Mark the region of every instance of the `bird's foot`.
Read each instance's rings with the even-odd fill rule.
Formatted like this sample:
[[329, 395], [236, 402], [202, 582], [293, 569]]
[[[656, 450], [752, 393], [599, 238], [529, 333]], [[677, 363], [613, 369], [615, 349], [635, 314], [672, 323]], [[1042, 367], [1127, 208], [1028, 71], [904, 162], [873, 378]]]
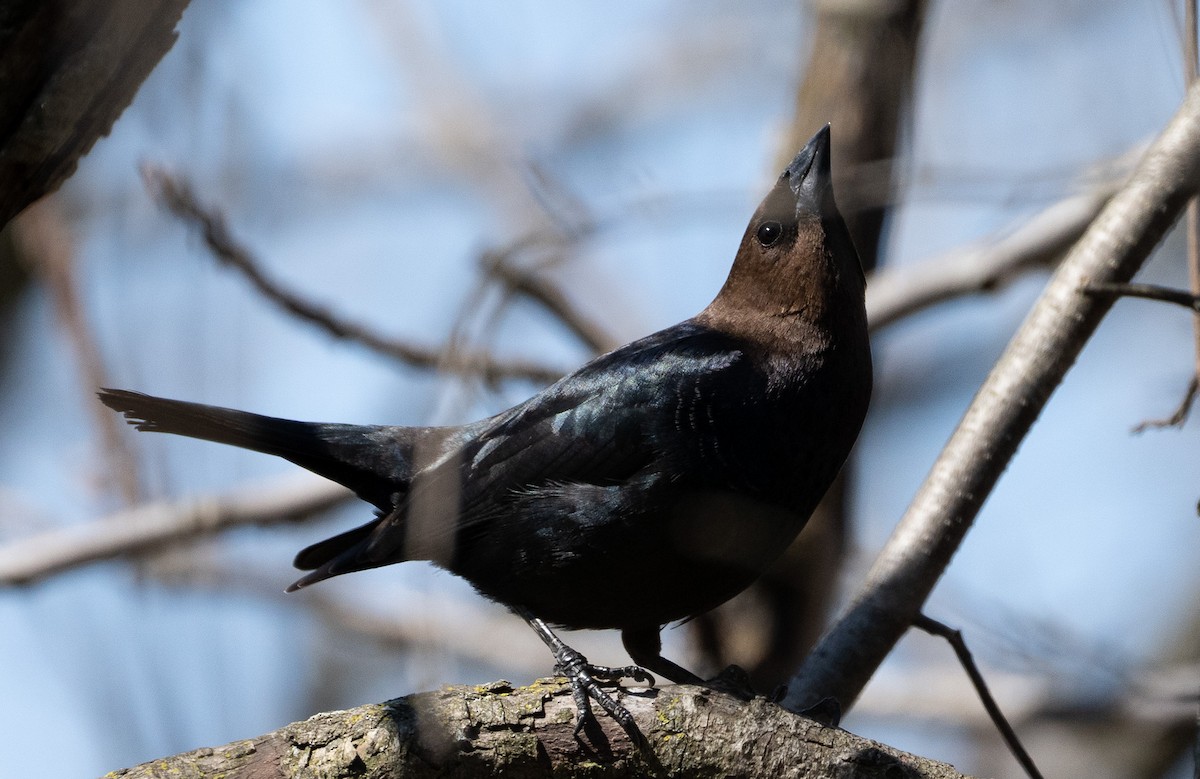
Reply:
[[796, 713], [813, 720], [828, 727], [839, 727], [842, 712], [840, 702], [835, 697], [826, 697]]
[[553, 653], [557, 671], [566, 677], [570, 685], [577, 712], [577, 718], [574, 733], [576, 738], [588, 725], [598, 725], [591, 708], [591, 701], [596, 701], [622, 728], [645, 755], [653, 755], [648, 742], [638, 728], [631, 714], [610, 695], [601, 689], [601, 685], [619, 685], [620, 680], [627, 678], [653, 685], [655, 680], [647, 671], [638, 666], [612, 667], [593, 665], [578, 651], [566, 645], [549, 627], [543, 620], [522, 609], [513, 609], [524, 618]]
[[638, 728], [631, 714], [601, 687], [605, 685], [619, 685], [620, 681], [627, 678], [653, 686], [655, 682], [653, 676], [638, 666], [613, 667], [593, 665], [579, 652], [565, 645], [561, 645], [556, 652], [556, 670], [569, 681], [577, 711], [577, 716], [574, 734], [577, 738], [588, 725], [597, 724], [591, 706], [591, 701], [595, 701], [608, 715], [612, 717], [642, 750], [649, 750], [649, 744]]
[[[576, 651], [568, 647], [568, 650], [578, 656], [582, 662], [582, 667], [595, 683], [602, 685], [619, 685], [622, 679], [629, 679], [652, 687], [656, 685], [656, 681], [653, 675], [639, 666], [633, 665], [618, 667], [611, 667], [592, 664]], [[563, 666], [561, 660], [557, 666], [563, 672]]]

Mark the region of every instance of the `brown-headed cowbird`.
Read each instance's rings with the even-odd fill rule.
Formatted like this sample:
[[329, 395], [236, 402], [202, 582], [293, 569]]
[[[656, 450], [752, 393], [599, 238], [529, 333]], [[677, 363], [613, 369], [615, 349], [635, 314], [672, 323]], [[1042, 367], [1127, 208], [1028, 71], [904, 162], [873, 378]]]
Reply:
[[[554, 653], [558, 670], [569, 678], [579, 710], [578, 731], [590, 718], [589, 696], [635, 734], [630, 716], [599, 685], [624, 677], [650, 681], [643, 668], [679, 683], [699, 683], [699, 678], [661, 655], [660, 628], [712, 609], [749, 586], [792, 542], [845, 461], [863, 423], [873, 375], [865, 315], [863, 271], [831, 191], [829, 127], [825, 127], [794, 158], [750, 220], [727, 280], [711, 304], [688, 320], [604, 354], [526, 401], [493, 417], [460, 427], [411, 427], [305, 423], [116, 390], [101, 391], [100, 399], [142, 430], [180, 434], [278, 455], [350, 488], [378, 510], [371, 522], [303, 549], [294, 563], [309, 572], [287, 589], [294, 590], [340, 574], [411, 560], [431, 560], [526, 619]], [[618, 629], [635, 667], [596, 667], [554, 635], [549, 624], [570, 629]]]

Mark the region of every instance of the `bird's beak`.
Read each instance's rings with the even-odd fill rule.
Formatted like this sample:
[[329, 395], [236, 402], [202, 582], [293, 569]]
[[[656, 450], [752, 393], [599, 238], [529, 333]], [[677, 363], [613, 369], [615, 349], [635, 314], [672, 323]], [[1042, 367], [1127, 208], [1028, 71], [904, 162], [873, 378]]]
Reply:
[[825, 124], [810, 140], [785, 170], [781, 178], [786, 180], [796, 199], [796, 215], [834, 216], [838, 213], [833, 197], [830, 155], [830, 126]]

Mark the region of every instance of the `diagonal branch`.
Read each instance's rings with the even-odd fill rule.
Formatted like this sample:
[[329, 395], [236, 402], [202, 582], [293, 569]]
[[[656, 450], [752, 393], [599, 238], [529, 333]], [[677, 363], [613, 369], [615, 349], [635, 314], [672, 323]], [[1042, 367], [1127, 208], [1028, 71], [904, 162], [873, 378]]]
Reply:
[[1087, 283], [1127, 282], [1177, 219], [1200, 181], [1200, 85], [1192, 85], [1178, 113], [1147, 152], [1130, 179], [1112, 199], [1068, 255], [977, 394], [847, 610], [810, 655], [793, 680], [786, 704], [796, 710], [831, 695], [849, 707], [900, 637], [908, 630], [1018, 446], [1112, 303], [1080, 292]]
[[[1189, 204], [1186, 216], [1189, 283], [1195, 300], [1200, 301], [1200, 198], [1194, 197]], [[1186, 0], [1185, 5], [1185, 72], [1188, 84], [1195, 84], [1200, 66], [1197, 36], [1197, 0]], [[1195, 306], [1196, 315], [1193, 319], [1193, 330], [1195, 355], [1194, 372], [1183, 402], [1171, 419], [1178, 419], [1180, 424], [1186, 418], [1200, 381], [1200, 306]]]

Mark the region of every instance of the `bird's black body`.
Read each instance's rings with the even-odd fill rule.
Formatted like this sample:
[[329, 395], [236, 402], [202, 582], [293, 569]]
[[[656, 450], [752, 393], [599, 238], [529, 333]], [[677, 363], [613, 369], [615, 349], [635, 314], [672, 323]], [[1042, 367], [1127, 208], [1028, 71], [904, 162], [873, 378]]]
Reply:
[[822, 406], [811, 401], [833, 389], [820, 381], [770, 390], [771, 378], [736, 339], [691, 320], [628, 345], [597, 360], [530, 401], [493, 420], [463, 452], [468, 465], [454, 555], [446, 567], [474, 583], [484, 594], [570, 628], [653, 628], [709, 610], [748, 586], [793, 539], [839, 467], [812, 455], [829, 444], [822, 432], [829, 415], [796, 414], [796, 409]]
[[455, 428], [380, 427], [301, 423], [121, 391], [104, 391], [100, 398], [144, 429], [188, 435], [276, 454], [347, 486], [379, 510], [373, 522], [307, 548], [296, 559], [297, 567], [310, 571], [292, 589], [343, 573], [414, 559], [428, 559], [470, 581], [480, 592], [530, 619], [572, 628], [620, 628], [634, 661], [677, 681], [694, 681], [694, 676], [659, 655], [658, 631], [663, 625], [707, 611], [747, 587], [791, 543], [843, 464], [861, 426], [872, 384], [861, 267], [831, 196], [827, 128], [800, 153], [754, 216], [725, 287], [709, 307], [693, 318], [599, 357], [518, 406], [485, 420]]

